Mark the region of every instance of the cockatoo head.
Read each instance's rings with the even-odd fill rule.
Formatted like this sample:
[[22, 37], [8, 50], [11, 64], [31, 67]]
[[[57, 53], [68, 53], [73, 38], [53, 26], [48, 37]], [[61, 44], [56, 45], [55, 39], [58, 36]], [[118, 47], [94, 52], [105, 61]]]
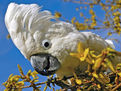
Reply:
[[60, 68], [62, 63], [64, 62], [69, 55], [69, 52], [74, 50], [77, 48], [71, 44], [77, 45], [77, 41], [73, 39], [73, 36], [76, 37], [78, 36], [71, 32], [76, 32], [74, 26], [69, 23], [67, 23], [59, 21], [55, 21], [54, 18], [49, 11], [40, 11], [40, 7], [38, 5], [34, 4], [24, 5], [26, 4], [21, 4], [19, 5], [14, 3], [10, 3], [8, 7], [5, 18], [5, 23], [10, 34], [11, 38], [16, 46], [24, 56], [26, 58], [30, 61], [32, 65], [35, 69], [38, 72], [43, 75], [50, 75], [52, 74]]

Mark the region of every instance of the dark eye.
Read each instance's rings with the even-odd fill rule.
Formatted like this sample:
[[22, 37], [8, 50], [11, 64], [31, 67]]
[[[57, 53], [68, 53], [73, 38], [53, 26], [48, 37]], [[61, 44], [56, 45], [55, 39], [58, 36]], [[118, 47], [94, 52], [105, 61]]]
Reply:
[[51, 44], [49, 40], [44, 40], [42, 41], [42, 45], [45, 49], [49, 49], [51, 46]]

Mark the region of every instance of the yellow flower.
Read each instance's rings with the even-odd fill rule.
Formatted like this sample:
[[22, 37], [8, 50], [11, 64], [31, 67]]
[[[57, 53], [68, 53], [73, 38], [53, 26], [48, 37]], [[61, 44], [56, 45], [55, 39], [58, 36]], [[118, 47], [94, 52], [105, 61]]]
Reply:
[[76, 8], [76, 11], [79, 11], [79, 8]]
[[78, 87], [76, 91], [83, 91], [79, 88]]
[[100, 90], [101, 87], [99, 83], [97, 86]]
[[117, 64], [116, 69], [117, 73], [121, 78], [121, 63]]
[[81, 85], [82, 83], [83, 82], [79, 79], [77, 79], [75, 80], [78, 85]]
[[20, 81], [15, 84], [17, 88], [18, 86], [18, 88], [24, 86], [24, 81]]
[[95, 72], [93, 72], [92, 75], [93, 77], [98, 78], [99, 77], [97, 73]]
[[83, 17], [84, 16], [83, 13], [80, 13], [80, 16]]
[[20, 65], [18, 63], [18, 68], [21, 75], [24, 76], [23, 70], [22, 69]]
[[74, 22], [76, 19], [74, 16], [71, 20], [71, 23], [74, 24]]
[[9, 33], [6, 37], [8, 38], [6, 39], [10, 39], [11, 38]]
[[113, 65], [111, 61], [111, 59], [110, 61], [107, 57], [104, 61], [105, 61], [107, 66], [115, 73], [115, 70]]
[[62, 15], [58, 12], [56, 12], [55, 15], [56, 18], [60, 18]]
[[98, 74], [98, 76], [97, 80], [102, 83], [105, 84], [110, 82], [110, 78], [102, 72]]
[[109, 31], [107, 35], [110, 36], [113, 34], [110, 32]]
[[95, 61], [95, 62], [93, 66], [94, 71], [95, 70], [99, 69], [100, 65], [101, 66], [103, 59], [101, 56], [99, 59], [98, 57]]
[[94, 15], [94, 13], [93, 9], [90, 9], [89, 12], [91, 15]]
[[39, 74], [34, 70], [35, 71], [31, 72], [31, 76], [34, 78], [38, 78], [37, 74]]
[[84, 50], [84, 49], [81, 42], [80, 42], [77, 47], [77, 53], [70, 53], [70, 55], [76, 57], [80, 59], [80, 61], [84, 61], [86, 58], [89, 52], [89, 48], [88, 48]]
[[29, 78], [31, 74], [31, 70], [30, 69], [27, 73], [27, 75]]

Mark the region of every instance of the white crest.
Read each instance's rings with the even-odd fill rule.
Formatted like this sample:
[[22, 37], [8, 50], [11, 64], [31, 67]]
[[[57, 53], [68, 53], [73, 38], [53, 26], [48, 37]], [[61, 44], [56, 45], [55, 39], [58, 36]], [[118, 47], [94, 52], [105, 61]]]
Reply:
[[[29, 56], [34, 53], [35, 53], [40, 50], [37, 46], [39, 46], [39, 42], [38, 44], [34, 43], [37, 41], [35, 39], [38, 35], [41, 40], [41, 33], [47, 31], [51, 24], [53, 24], [53, 22], [49, 19], [54, 19], [54, 15], [53, 17], [50, 12], [46, 10], [44, 11], [40, 11], [41, 7], [37, 6], [39, 5], [33, 4], [21, 4], [19, 5], [14, 3], [10, 3], [7, 10], [5, 17], [5, 23], [12, 39], [17, 48], [18, 48], [25, 57]], [[41, 30], [42, 32], [40, 32]]]
[[[9, 4], [6, 14], [5, 18], [5, 22], [7, 27], [10, 33], [12, 31], [8, 28], [11, 28], [11, 24], [13, 29], [14, 28], [15, 28], [14, 31], [21, 31], [26, 30], [31, 32], [32, 33], [34, 31], [40, 29], [38, 30], [42, 30], [44, 29], [45, 31], [45, 25], [47, 29], [47, 25], [53, 22], [50, 21], [50, 19], [54, 18], [49, 11], [45, 10], [46, 11], [41, 11], [40, 13], [40, 8], [42, 8], [35, 4], [24, 5], [26, 4], [21, 4], [19, 5], [14, 3], [10, 3], [12, 4]], [[16, 24], [18, 26], [15, 26], [15, 22]]]

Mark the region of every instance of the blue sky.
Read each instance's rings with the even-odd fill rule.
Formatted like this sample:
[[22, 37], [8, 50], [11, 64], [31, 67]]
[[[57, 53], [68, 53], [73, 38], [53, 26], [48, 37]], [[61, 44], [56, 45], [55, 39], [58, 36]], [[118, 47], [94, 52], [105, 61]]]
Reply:
[[[20, 4], [24, 3], [25, 4], [29, 4], [33, 3], [37, 4], [41, 6], [41, 5], [43, 6], [43, 10], [49, 10], [53, 13], [52, 14], [57, 11], [61, 13], [65, 18], [70, 20], [73, 16], [76, 16], [80, 13], [76, 12], [75, 13], [75, 8], [81, 5], [78, 4], [66, 3], [61, 0], [0, 0], [0, 91], [3, 91], [4, 87], [1, 84], [7, 80], [8, 76], [12, 73], [15, 75], [19, 74], [18, 67], [17, 69], [17, 64], [21, 64], [19, 65], [24, 69], [22, 70], [26, 73], [29, 69], [33, 70], [33, 69], [30, 64], [28, 60], [25, 59], [19, 51], [14, 45], [11, 39], [8, 40], [6, 37], [8, 34], [7, 30], [4, 23], [4, 18], [7, 7], [9, 3], [14, 2]], [[46, 80], [46, 77], [40, 76], [40, 80], [41, 82]], [[121, 46], [116, 44], [116, 49], [120, 51], [121, 50], [119, 46]], [[119, 38], [121, 38], [120, 36], [114, 35], [114, 37]], [[25, 91], [31, 91], [31, 89], [24, 89], [26, 90], [22, 90]], [[99, 14], [103, 12], [98, 12], [98, 9], [97, 11]], [[99, 34], [101, 35], [100, 32]]]

